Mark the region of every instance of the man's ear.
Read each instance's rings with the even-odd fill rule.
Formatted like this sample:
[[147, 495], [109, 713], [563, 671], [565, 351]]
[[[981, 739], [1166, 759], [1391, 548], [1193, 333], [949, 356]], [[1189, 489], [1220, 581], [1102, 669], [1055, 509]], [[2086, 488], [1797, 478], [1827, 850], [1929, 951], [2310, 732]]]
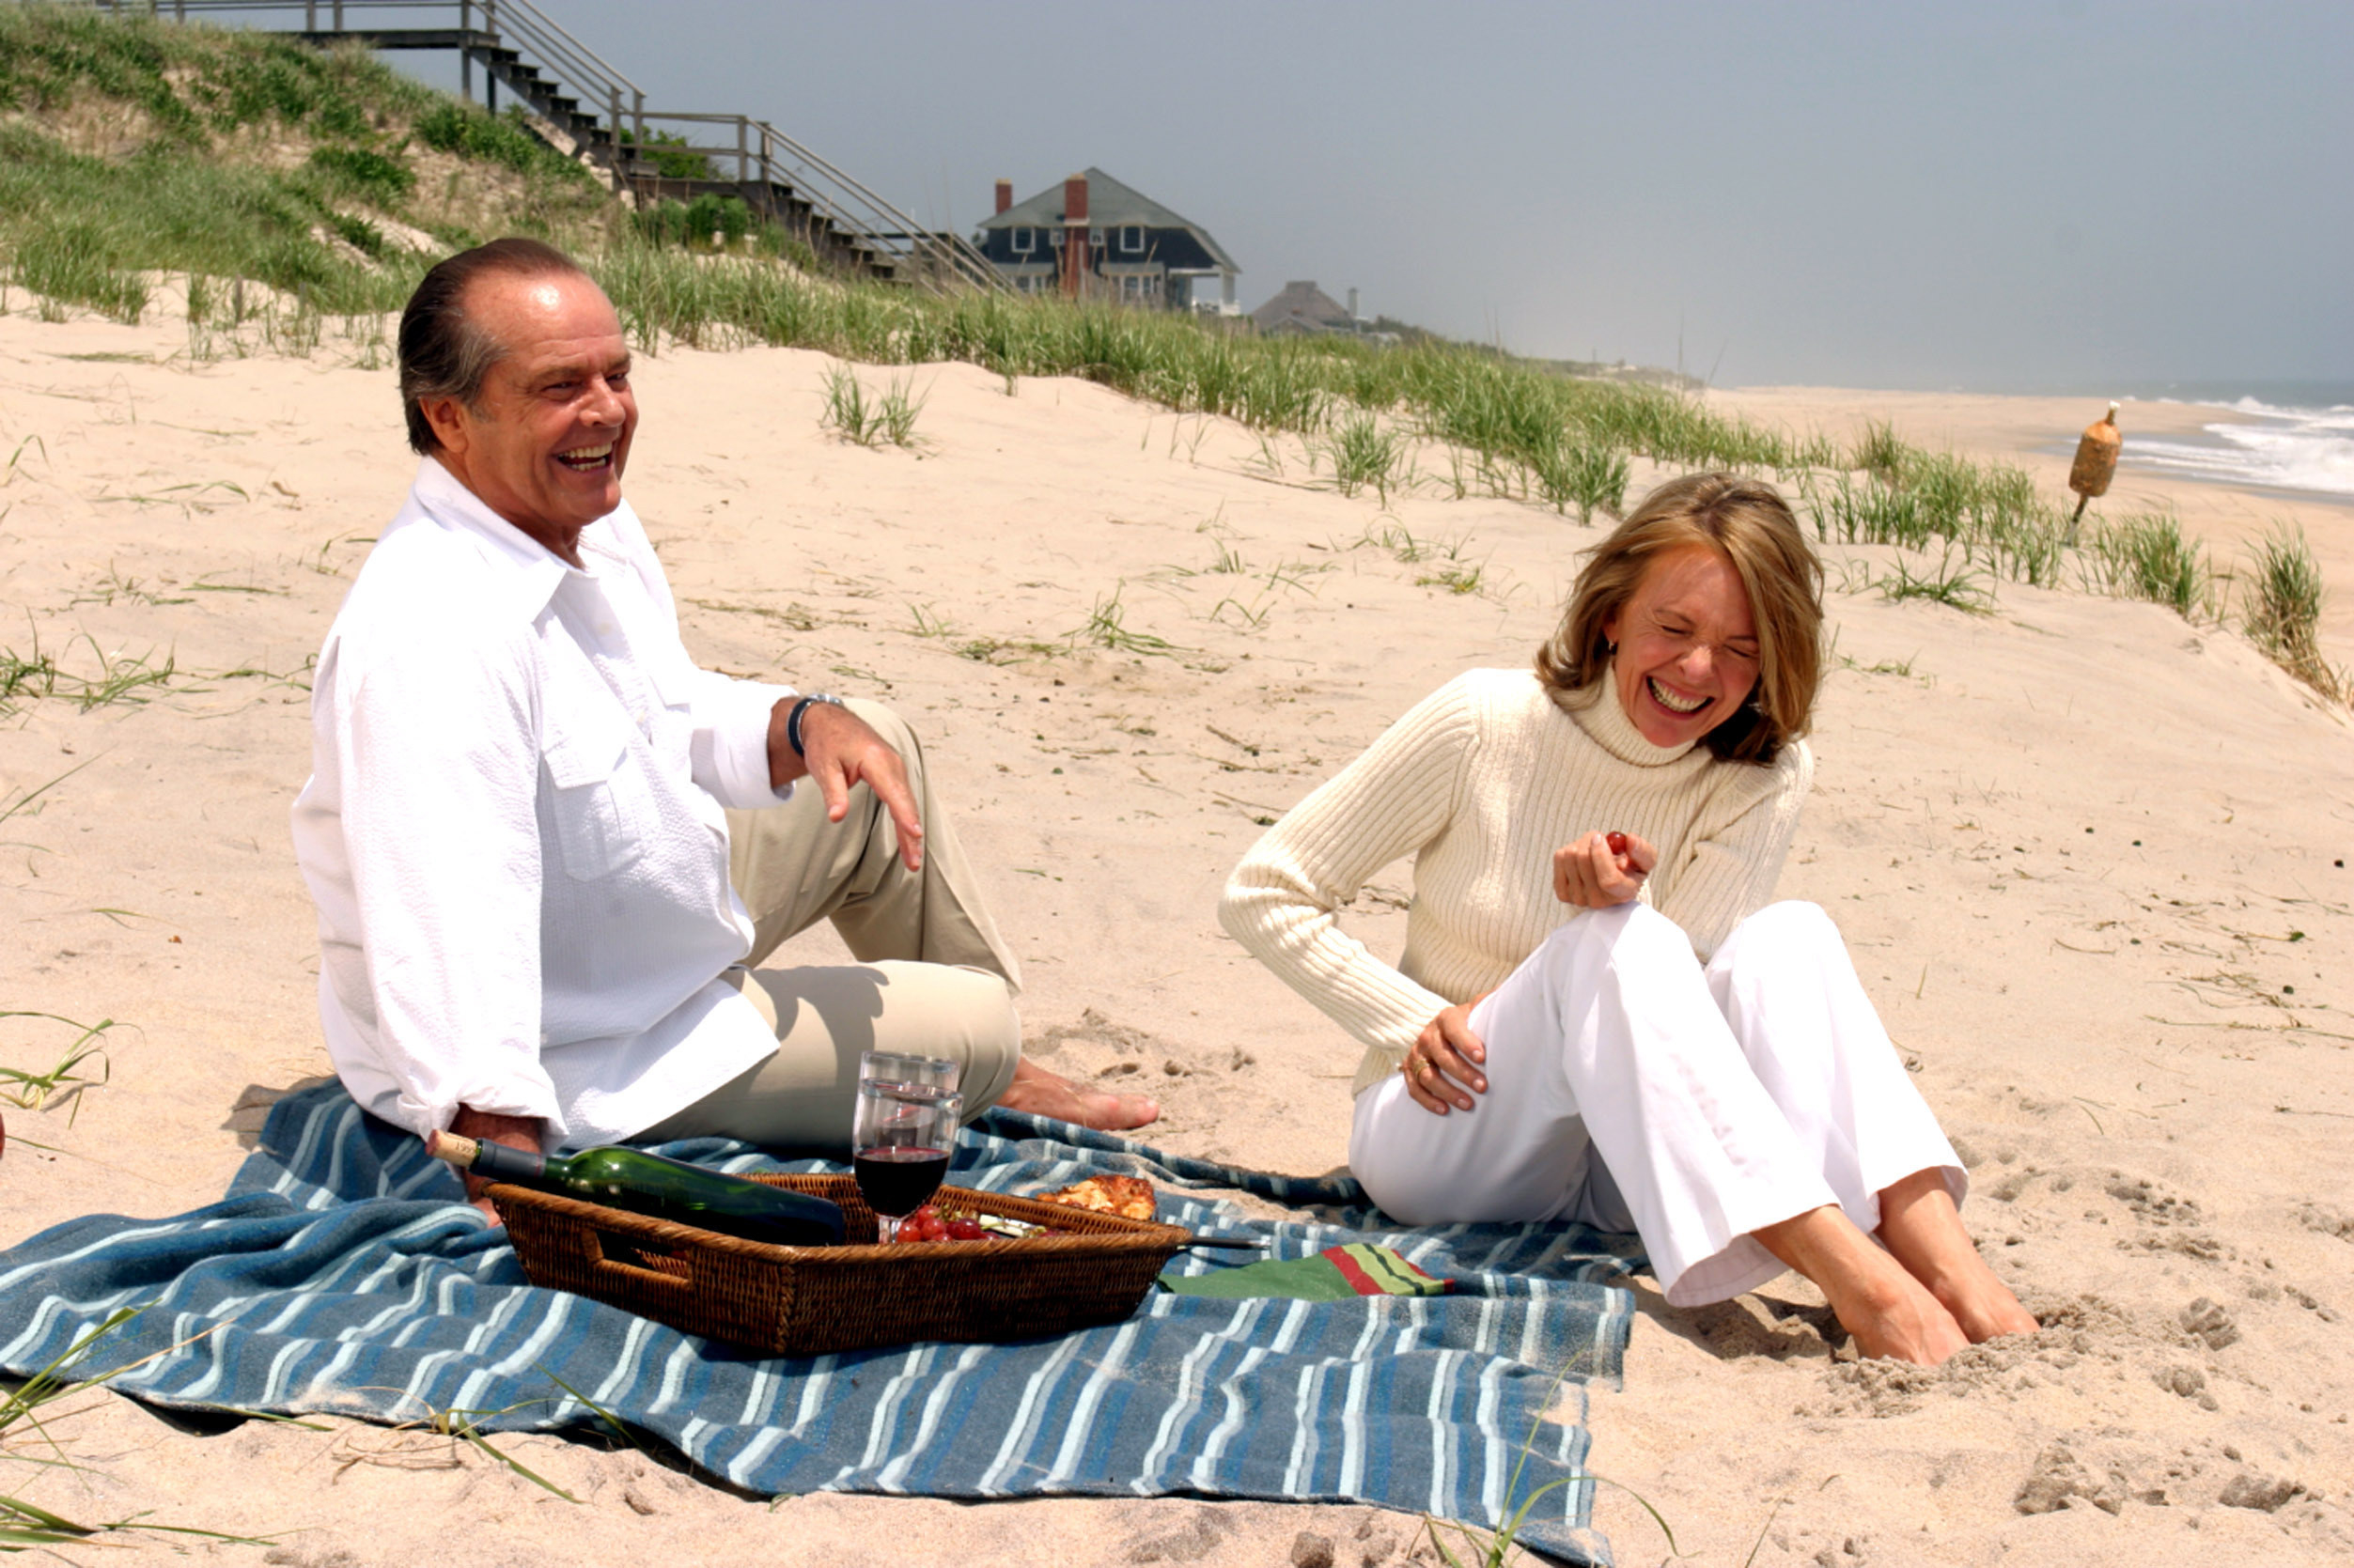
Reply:
[[453, 397], [419, 398], [419, 408], [443, 450], [455, 454], [461, 454], [469, 447], [473, 417], [459, 399]]

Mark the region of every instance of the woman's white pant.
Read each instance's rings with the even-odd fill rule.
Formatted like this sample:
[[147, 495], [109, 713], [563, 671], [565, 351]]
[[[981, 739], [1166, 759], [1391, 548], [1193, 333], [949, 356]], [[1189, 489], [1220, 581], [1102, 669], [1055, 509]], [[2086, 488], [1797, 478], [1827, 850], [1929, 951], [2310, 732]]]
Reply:
[[1738, 925], [1704, 970], [1680, 928], [1645, 904], [1587, 912], [1567, 923], [1472, 1014], [1471, 1026], [1486, 1044], [1488, 1089], [1472, 1111], [1435, 1115], [1414, 1103], [1396, 1076], [1358, 1095], [1350, 1144], [1350, 1169], [1384, 1212], [1409, 1224], [1576, 1219], [1603, 1229], [1638, 1231], [1669, 1302], [1685, 1307], [1731, 1297], [1784, 1271], [1750, 1233], [1834, 1202], [1867, 1234], [1879, 1226], [1879, 1192], [1911, 1173], [1937, 1167], [1957, 1204], [1967, 1190], [1963, 1168], [1902, 1065], [1858, 979], [1835, 925], [1816, 905], [1785, 901], [1759, 910]]

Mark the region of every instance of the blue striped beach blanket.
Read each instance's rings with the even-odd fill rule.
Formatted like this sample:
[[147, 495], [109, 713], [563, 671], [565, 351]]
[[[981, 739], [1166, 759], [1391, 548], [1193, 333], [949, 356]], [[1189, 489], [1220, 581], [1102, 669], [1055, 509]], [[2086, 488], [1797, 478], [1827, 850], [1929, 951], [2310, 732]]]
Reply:
[[[1588, 1446], [1583, 1383], [1619, 1379], [1632, 1299], [1612, 1284], [1637, 1259], [1630, 1240], [1557, 1225], [1401, 1229], [1372, 1209], [1353, 1181], [1270, 1175], [1168, 1155], [1127, 1140], [1001, 1110], [964, 1131], [954, 1157], [956, 1183], [1020, 1192], [1112, 1172], [1144, 1175], [1162, 1190], [1162, 1219], [1206, 1233], [1270, 1237], [1269, 1251], [1181, 1255], [1172, 1269], [1186, 1274], [1371, 1240], [1457, 1283], [1452, 1294], [1322, 1302], [1218, 1299], [1155, 1292], [1127, 1323], [1006, 1346], [941, 1344], [802, 1358], [767, 1358], [680, 1333], [585, 1298], [529, 1286], [502, 1229], [488, 1224], [416, 1140], [364, 1114], [337, 1085], [284, 1098], [223, 1202], [168, 1219], [86, 1217], [0, 1252], [0, 1371], [23, 1376], [120, 1307], [147, 1308], [106, 1343], [102, 1365], [137, 1362], [112, 1386], [155, 1405], [411, 1421], [443, 1409], [487, 1413], [482, 1431], [543, 1430], [600, 1424], [557, 1380], [736, 1485], [772, 1495], [824, 1490], [985, 1498], [1042, 1495], [1154, 1496], [1353, 1501], [1490, 1526], [1548, 1483], [1580, 1476]], [[1579, 1478], [1545, 1495], [1521, 1532], [1526, 1545], [1570, 1561], [1608, 1562], [1608, 1544], [1589, 1527], [1594, 1482]], [[829, 1169], [819, 1161], [777, 1162], [742, 1144], [696, 1139], [663, 1151], [740, 1171]], [[1292, 1211], [1280, 1222], [1247, 1219], [1210, 1189], [1245, 1190]]]

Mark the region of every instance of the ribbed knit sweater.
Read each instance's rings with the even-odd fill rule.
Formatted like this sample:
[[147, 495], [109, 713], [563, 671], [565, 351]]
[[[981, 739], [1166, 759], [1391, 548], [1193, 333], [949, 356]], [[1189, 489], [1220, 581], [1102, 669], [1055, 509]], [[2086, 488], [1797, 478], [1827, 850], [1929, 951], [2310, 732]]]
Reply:
[[[1625, 716], [1611, 679], [1558, 703], [1530, 671], [1475, 670], [1456, 677], [1408, 712], [1345, 769], [1305, 798], [1258, 841], [1231, 876], [1219, 909], [1224, 930], [1367, 1048], [1351, 1094], [1395, 1071], [1422, 1028], [1441, 1010], [1490, 991], [1578, 910], [1553, 895], [1552, 851], [1590, 831], [1624, 831], [1647, 840], [1660, 855], [1641, 896], [1681, 926], [1704, 960], [1738, 922], [1769, 899], [1813, 774], [1805, 744], [1789, 744], [1770, 767], [1723, 761], [1702, 747], [1657, 748]], [[1414, 859], [1405, 952], [1395, 969], [1340, 929], [1337, 915], [1376, 870], [1408, 853]]]

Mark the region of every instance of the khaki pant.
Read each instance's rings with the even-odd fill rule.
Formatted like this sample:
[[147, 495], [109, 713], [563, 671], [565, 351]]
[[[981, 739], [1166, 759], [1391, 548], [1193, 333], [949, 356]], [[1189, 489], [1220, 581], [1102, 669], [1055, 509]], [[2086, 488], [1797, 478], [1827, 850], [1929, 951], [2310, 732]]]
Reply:
[[883, 705], [853, 700], [850, 706], [902, 756], [925, 831], [924, 869], [910, 874], [899, 858], [895, 825], [869, 787], [856, 786], [844, 822], [828, 822], [820, 791], [805, 780], [781, 807], [729, 814], [732, 881], [756, 923], [749, 966], [757, 966], [786, 940], [822, 919], [830, 920], [859, 964], [730, 970], [729, 974], [776, 1030], [776, 1055], [638, 1136], [647, 1142], [703, 1135], [738, 1138], [768, 1148], [840, 1155], [847, 1150], [861, 1054], [870, 1048], [958, 1060], [968, 1120], [997, 1101], [1010, 1084], [1020, 1053], [1020, 1024], [1011, 1001], [1020, 985], [1019, 965], [990, 918], [953, 829], [933, 795], [919, 742], [905, 722]]

